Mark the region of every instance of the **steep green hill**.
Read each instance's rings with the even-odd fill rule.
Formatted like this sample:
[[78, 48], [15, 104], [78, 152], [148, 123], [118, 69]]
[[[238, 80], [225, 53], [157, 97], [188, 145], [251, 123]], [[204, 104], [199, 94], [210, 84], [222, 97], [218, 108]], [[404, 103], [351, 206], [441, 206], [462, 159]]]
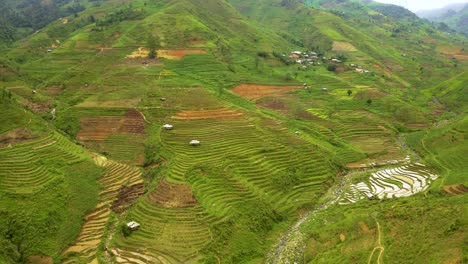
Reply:
[[[465, 191], [466, 116], [467, 38], [461, 35], [443, 33], [431, 24], [398, 7], [366, 1], [239, 1], [235, 0], [89, 1], [11, 1], [6, 2], [11, 10], [24, 17], [32, 4], [58, 11], [34, 26], [22, 26], [25, 38], [8, 37], [0, 64], [1, 111], [0, 118], [0, 199], [5, 202], [0, 204], [0, 262], [14, 263], [43, 258], [62, 263], [277, 263], [301, 259], [313, 263], [381, 261], [399, 261], [394, 257], [407, 251], [408, 262], [417, 262], [417, 252], [432, 253], [442, 246], [457, 260], [463, 257], [462, 231], [466, 225], [460, 212]], [[428, 255], [423, 261], [444, 262], [448, 254]], [[429, 242], [407, 249], [412, 237]], [[434, 209], [422, 224], [415, 216]], [[141, 226], [132, 232], [125, 224], [135, 220]], [[78, 12], [64, 13], [70, 6], [83, 6]], [[448, 225], [435, 243], [441, 225]], [[3, 27], [7, 37], [14, 24]], [[384, 231], [383, 240], [372, 239]], [[447, 219], [443, 212], [455, 217]]]

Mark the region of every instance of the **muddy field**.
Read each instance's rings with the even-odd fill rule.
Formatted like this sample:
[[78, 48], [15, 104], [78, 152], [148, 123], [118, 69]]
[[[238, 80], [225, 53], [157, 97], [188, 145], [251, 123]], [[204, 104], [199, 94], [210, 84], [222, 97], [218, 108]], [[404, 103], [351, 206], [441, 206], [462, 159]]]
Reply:
[[129, 186], [122, 187], [119, 191], [117, 198], [112, 204], [111, 206], [111, 210], [117, 213], [120, 213], [128, 209], [133, 203], [135, 201], [146, 192], [145, 187], [143, 183], [139, 183], [141, 184], [137, 184]]

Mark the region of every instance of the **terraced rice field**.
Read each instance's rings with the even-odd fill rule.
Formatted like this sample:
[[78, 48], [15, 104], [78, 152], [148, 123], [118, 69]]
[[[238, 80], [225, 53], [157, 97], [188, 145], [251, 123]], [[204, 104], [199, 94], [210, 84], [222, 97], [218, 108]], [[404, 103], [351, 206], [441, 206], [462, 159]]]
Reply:
[[133, 167], [109, 160], [102, 156], [96, 155], [93, 160], [96, 164], [105, 168], [106, 172], [98, 181], [103, 187], [99, 194], [100, 198], [99, 202], [94, 211], [86, 215], [84, 224], [80, 233], [73, 245], [66, 249], [64, 253], [65, 259], [62, 263], [96, 263], [96, 254], [99, 246], [102, 240], [111, 211], [111, 205], [117, 197], [122, 186], [132, 186], [142, 184], [143, 181], [139, 169]]
[[462, 184], [455, 184], [453, 185], [447, 185], [443, 187], [446, 192], [453, 195], [460, 195], [468, 192], [468, 187]]
[[30, 194], [38, 191], [48, 184], [62, 177], [61, 173], [54, 170], [50, 170], [46, 163], [51, 162], [64, 164], [71, 164], [82, 161], [86, 154], [78, 147], [61, 135], [57, 133], [51, 133], [46, 137], [26, 143], [16, 145], [12, 147], [0, 148], [0, 189], [8, 193], [15, 193]]
[[81, 128], [76, 138], [81, 141], [85, 145], [97, 151], [109, 153], [114, 160], [130, 164], [139, 165], [143, 164], [144, 158], [144, 148], [143, 144], [145, 137], [145, 121], [143, 115], [136, 110], [127, 110], [124, 116], [100, 116], [84, 117], [80, 118]]
[[222, 108], [222, 109], [198, 111], [183, 111], [179, 112], [174, 116], [171, 118], [176, 119], [188, 120], [195, 119], [209, 119], [216, 118], [220, 119], [227, 118], [234, 118], [243, 116], [243, 113], [225, 108]]
[[365, 111], [352, 111], [344, 110], [334, 114], [333, 120], [333, 124], [325, 124], [337, 137], [348, 142], [362, 151], [369, 154], [378, 154], [371, 159], [363, 161], [365, 163], [382, 164], [389, 163], [397, 163], [406, 159], [406, 155], [397, 143], [392, 133], [392, 131], [386, 128], [384, 121], [374, 118], [372, 114]]
[[281, 93], [291, 91], [296, 89], [303, 88], [299, 85], [293, 86], [273, 86], [269, 85], [251, 84], [241, 84], [231, 89], [233, 90], [230, 90], [235, 93], [245, 97], [249, 99], [256, 99], [277, 93]]
[[205, 54], [206, 52], [206, 50], [202, 49], [174, 49], [170, 50], [159, 50], [157, 51], [158, 57], [175, 60], [181, 59], [185, 56], [189, 54]]
[[[167, 161], [165, 177], [152, 192], [133, 207], [126, 218], [127, 221], [137, 221], [142, 226], [128, 237], [119, 236], [115, 240], [116, 247], [112, 249], [118, 263], [191, 263], [193, 259], [211, 240], [211, 226], [234, 216], [240, 211], [244, 205], [265, 199], [269, 201], [274, 209], [283, 212], [292, 212], [296, 207], [314, 200], [317, 194], [323, 191], [323, 182], [333, 174], [333, 169], [323, 157], [322, 153], [317, 148], [303, 141], [276, 122], [258, 117], [248, 117], [244, 115], [236, 115], [229, 118], [190, 118], [182, 119], [175, 116], [169, 122], [175, 126], [173, 130], [161, 131], [161, 141], [165, 149], [174, 154], [172, 159]], [[298, 168], [303, 172], [297, 182], [287, 190], [275, 184], [273, 177], [283, 173], [292, 168]], [[201, 145], [195, 147], [188, 144], [191, 139], [201, 140]], [[191, 116], [203, 116], [202, 112], [189, 112]]]
[[343, 204], [353, 203], [365, 198], [373, 199], [375, 198], [382, 199], [386, 198], [407, 197], [426, 190], [429, 186], [438, 176], [434, 174], [422, 164], [416, 163], [398, 167], [396, 168], [383, 170], [372, 173], [368, 180], [355, 184], [351, 184], [348, 189], [343, 195], [338, 203]]

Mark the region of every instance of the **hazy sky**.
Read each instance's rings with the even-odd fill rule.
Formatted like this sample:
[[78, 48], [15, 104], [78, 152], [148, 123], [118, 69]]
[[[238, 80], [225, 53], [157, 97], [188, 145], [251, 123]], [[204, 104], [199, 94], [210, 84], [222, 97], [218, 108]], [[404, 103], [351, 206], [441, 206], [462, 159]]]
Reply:
[[375, 1], [383, 3], [389, 3], [399, 5], [404, 7], [414, 12], [419, 10], [432, 9], [443, 7], [451, 3], [464, 3], [468, 2], [467, 0], [373, 0]]

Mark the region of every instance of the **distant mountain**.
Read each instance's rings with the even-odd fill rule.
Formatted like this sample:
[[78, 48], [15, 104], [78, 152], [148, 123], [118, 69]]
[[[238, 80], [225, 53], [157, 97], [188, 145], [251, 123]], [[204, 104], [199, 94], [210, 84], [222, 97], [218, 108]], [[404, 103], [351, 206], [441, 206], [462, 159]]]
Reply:
[[468, 35], [468, 3], [461, 3], [455, 4], [448, 5], [442, 8], [433, 10], [422, 10], [415, 13], [421, 18], [425, 18], [431, 21], [446, 24], [450, 28], [458, 32], [463, 34]]
[[450, 4], [438, 9], [428, 9], [420, 10], [415, 12], [419, 17], [424, 18], [430, 19], [434, 18], [438, 18], [442, 17], [451, 11], [453, 11], [457, 12], [463, 9], [467, 3], [453, 3], [455, 4]]

